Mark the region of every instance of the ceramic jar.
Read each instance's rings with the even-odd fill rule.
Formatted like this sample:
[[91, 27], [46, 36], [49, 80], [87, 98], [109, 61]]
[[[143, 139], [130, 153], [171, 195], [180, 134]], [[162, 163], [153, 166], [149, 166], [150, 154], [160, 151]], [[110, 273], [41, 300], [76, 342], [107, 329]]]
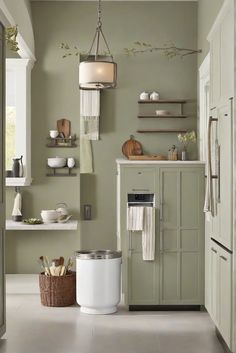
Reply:
[[143, 91], [140, 95], [140, 100], [149, 100], [149, 93], [144, 91], [144, 93]]
[[71, 157], [69, 158], [67, 158], [67, 164], [68, 168], [73, 168], [75, 165], [75, 159]]
[[159, 100], [159, 93], [158, 93], [154, 91], [150, 94], [150, 100]]

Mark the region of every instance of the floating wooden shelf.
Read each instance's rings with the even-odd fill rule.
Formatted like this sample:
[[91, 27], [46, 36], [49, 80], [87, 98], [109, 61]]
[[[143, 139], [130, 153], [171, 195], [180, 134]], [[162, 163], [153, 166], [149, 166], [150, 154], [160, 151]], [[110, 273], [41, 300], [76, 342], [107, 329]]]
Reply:
[[142, 113], [144, 114], [140, 114], [139, 113], [138, 118], [162, 118], [160, 119], [165, 118], [176, 118], [174, 119], [181, 118], [179, 119], [187, 118], [187, 115], [170, 115], [168, 114], [164, 115], [148, 114]]
[[46, 145], [48, 146], [46, 147], [51, 148], [73, 148], [78, 147], [77, 144], [69, 145], [51, 145], [50, 143]]
[[151, 130], [141, 129], [136, 131], [139, 133], [185, 133], [188, 131], [185, 129], [173, 129], [163, 130], [153, 129]]
[[166, 100], [162, 99], [160, 100], [139, 100], [138, 103], [141, 104], [183, 104], [187, 102], [186, 100], [179, 99], [171, 100], [173, 99], [168, 100], [168, 99]]
[[52, 148], [73, 148], [77, 147], [77, 144], [74, 142], [77, 140], [76, 136], [75, 136], [68, 138], [61, 137], [53, 138], [49, 137], [47, 138], [51, 141], [47, 144], [47, 147]]
[[[75, 168], [64, 167], [58, 168], [54, 168], [48, 167], [52, 172], [53, 173], [47, 173], [46, 176], [51, 177], [72, 177], [77, 176], [77, 174], [72, 172], [72, 168], [73, 169]], [[67, 173], [61, 173], [57, 172], [58, 169], [61, 170], [67, 170]]]

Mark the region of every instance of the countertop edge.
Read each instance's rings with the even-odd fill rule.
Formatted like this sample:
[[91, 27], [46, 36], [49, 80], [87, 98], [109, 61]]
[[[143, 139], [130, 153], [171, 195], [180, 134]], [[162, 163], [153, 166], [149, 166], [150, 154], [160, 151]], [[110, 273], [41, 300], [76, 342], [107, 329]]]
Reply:
[[205, 165], [205, 163], [204, 161], [194, 160], [181, 161], [181, 160], [176, 161], [164, 160], [131, 160], [120, 158], [119, 158], [115, 160], [117, 164], [163, 164], [168, 165], [166, 164], [173, 165], [189, 165], [193, 164], [198, 165]]

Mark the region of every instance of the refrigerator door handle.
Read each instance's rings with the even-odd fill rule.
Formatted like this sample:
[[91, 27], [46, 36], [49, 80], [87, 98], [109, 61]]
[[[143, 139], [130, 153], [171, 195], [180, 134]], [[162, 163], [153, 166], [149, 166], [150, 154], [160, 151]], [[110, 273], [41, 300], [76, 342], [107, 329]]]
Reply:
[[218, 122], [218, 119], [211, 116], [209, 117], [208, 128], [208, 160], [209, 166], [210, 178], [212, 179], [216, 179], [217, 177], [218, 176], [212, 175], [212, 165], [211, 154], [212, 156], [211, 145], [212, 129], [212, 123], [214, 122]]

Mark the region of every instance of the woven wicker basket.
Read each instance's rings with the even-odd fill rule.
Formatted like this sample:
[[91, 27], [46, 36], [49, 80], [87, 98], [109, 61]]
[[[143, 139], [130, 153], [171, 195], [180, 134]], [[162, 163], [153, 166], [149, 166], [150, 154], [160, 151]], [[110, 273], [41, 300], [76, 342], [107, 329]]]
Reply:
[[47, 276], [42, 273], [39, 276], [39, 282], [41, 302], [43, 306], [60, 307], [69, 306], [74, 304], [76, 299], [76, 276], [75, 272], [71, 272], [65, 276]]

